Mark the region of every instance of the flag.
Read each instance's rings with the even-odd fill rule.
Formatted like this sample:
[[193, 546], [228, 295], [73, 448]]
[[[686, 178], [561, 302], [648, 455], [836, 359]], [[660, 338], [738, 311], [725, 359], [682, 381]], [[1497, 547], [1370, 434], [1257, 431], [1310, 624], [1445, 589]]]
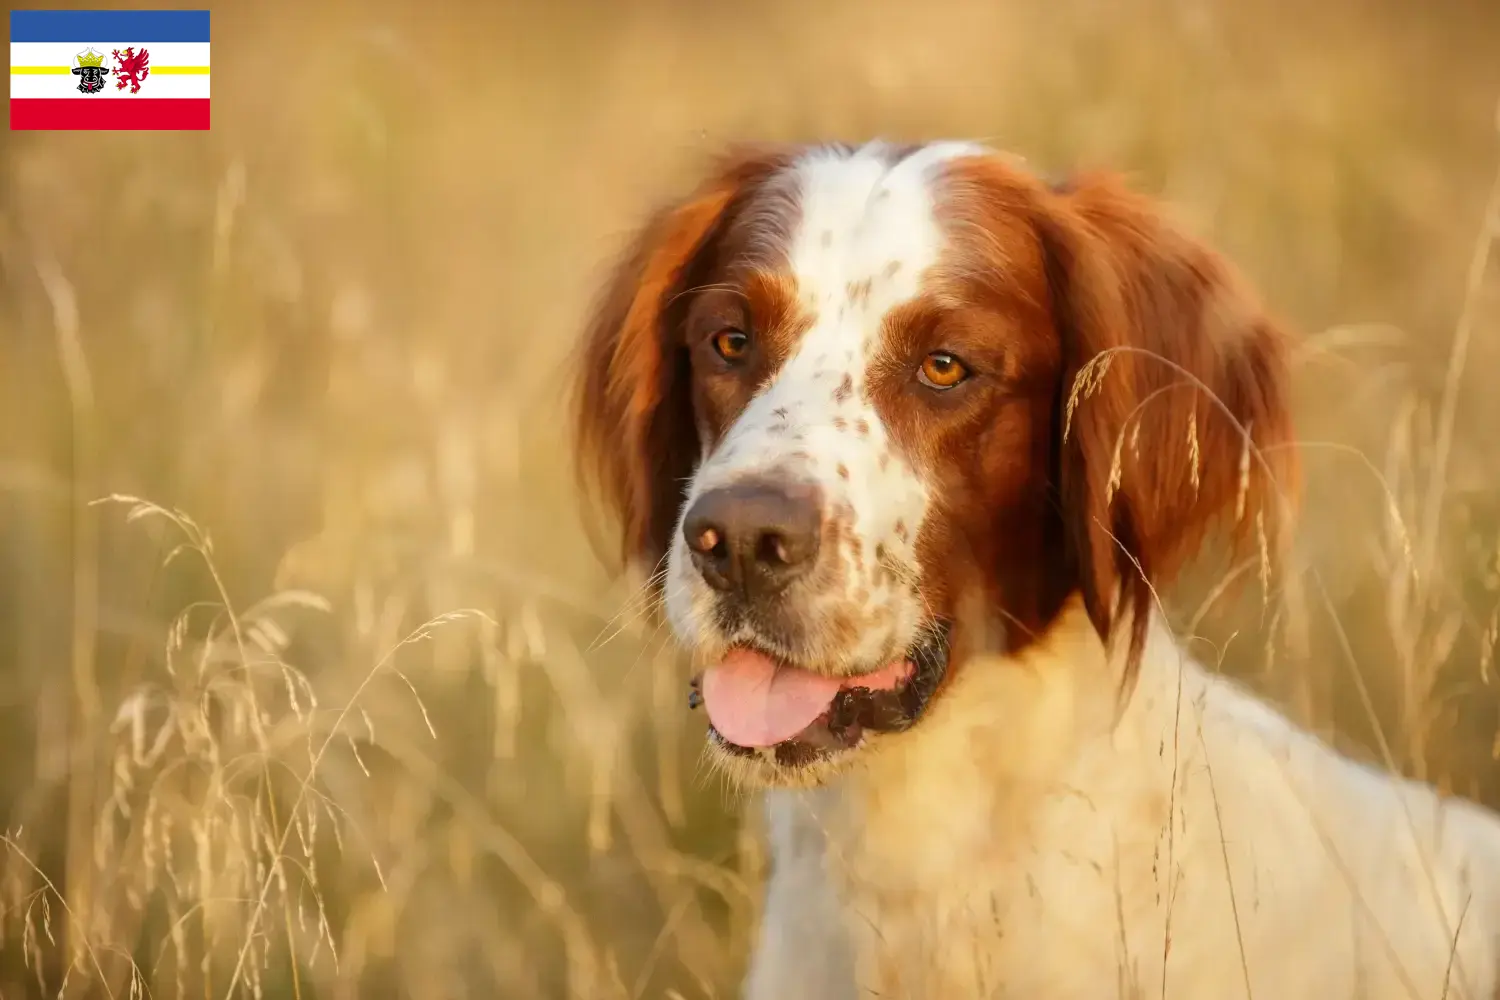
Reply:
[[10, 14], [10, 126], [12, 130], [207, 130], [210, 126], [210, 13], [206, 10], [13, 10]]

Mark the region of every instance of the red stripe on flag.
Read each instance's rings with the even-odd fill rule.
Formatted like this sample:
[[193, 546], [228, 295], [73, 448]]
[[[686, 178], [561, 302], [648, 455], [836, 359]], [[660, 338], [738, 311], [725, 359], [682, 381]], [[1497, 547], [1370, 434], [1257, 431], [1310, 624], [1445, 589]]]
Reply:
[[84, 98], [11, 98], [10, 103], [10, 130], [206, 130], [210, 128], [210, 98], [138, 99], [134, 98], [95, 100]]

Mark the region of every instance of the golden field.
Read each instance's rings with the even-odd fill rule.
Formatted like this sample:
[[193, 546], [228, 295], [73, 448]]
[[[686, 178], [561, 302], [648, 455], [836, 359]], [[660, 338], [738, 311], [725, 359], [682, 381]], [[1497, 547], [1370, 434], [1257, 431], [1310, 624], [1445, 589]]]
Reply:
[[256, 0], [214, 10], [214, 126], [210, 133], [4, 133], [0, 174], [0, 997], [732, 997], [757, 910], [762, 859], [749, 810], [697, 767], [702, 720], [685, 709], [686, 675], [664, 635], [597, 553], [614, 547], [572, 483], [563, 405], [577, 334], [607, 265], [648, 209], [679, 191], [722, 144], [743, 139], [983, 137], [1048, 171], [1102, 165], [1127, 172], [1237, 261], [1300, 332], [1298, 421], [1308, 485], [1288, 590], [1216, 601], [1208, 575], [1172, 605], [1217, 658], [1332, 738], [1374, 759], [1500, 806], [1500, 685], [1495, 660], [1500, 588], [1500, 5], [1359, 0], [1005, 0], [416, 4]]

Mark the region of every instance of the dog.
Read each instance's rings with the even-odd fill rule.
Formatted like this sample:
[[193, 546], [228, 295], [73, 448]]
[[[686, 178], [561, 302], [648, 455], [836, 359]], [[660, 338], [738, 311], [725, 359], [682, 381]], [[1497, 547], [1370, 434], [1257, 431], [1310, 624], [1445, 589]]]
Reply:
[[898, 998], [1389, 1000], [1492, 1000], [1500, 995], [1500, 817], [1343, 756], [1237, 684], [1201, 665], [1167, 627], [1157, 596], [1214, 537], [1262, 561], [1283, 544], [1299, 480], [1288, 393], [1288, 335], [1226, 261], [1110, 173], [1046, 182], [1015, 158], [966, 142], [741, 148], [723, 157], [698, 189], [648, 220], [591, 313], [575, 399], [581, 473], [618, 517], [624, 556], [647, 568], [670, 628], [695, 661], [692, 700], [708, 710], [707, 758], [735, 783], [763, 791], [772, 870], [742, 996], [751, 1000]]

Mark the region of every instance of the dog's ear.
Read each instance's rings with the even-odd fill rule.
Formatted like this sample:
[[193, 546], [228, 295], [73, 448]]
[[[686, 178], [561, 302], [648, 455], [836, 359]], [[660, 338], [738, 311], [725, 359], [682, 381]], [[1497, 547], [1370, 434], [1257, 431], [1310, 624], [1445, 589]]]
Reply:
[[1109, 177], [1088, 176], [1051, 187], [1040, 216], [1050, 295], [1064, 354], [1057, 475], [1070, 556], [1093, 626], [1107, 639], [1128, 620], [1132, 623], [1127, 664], [1138, 665], [1156, 589], [1170, 583], [1217, 523], [1225, 524], [1235, 548], [1265, 558], [1283, 535], [1298, 483], [1289, 406], [1288, 350], [1285, 335], [1226, 261], [1164, 220], [1152, 204]]
[[634, 238], [594, 306], [582, 347], [582, 362], [572, 399], [578, 472], [585, 486], [594, 486], [621, 523], [623, 557], [653, 566], [665, 555], [686, 482], [699, 458], [700, 446], [691, 397], [691, 371], [681, 329], [688, 291], [701, 281], [716, 240], [746, 194], [782, 161], [777, 151], [739, 150], [723, 158], [704, 185], [689, 197], [656, 213]]

